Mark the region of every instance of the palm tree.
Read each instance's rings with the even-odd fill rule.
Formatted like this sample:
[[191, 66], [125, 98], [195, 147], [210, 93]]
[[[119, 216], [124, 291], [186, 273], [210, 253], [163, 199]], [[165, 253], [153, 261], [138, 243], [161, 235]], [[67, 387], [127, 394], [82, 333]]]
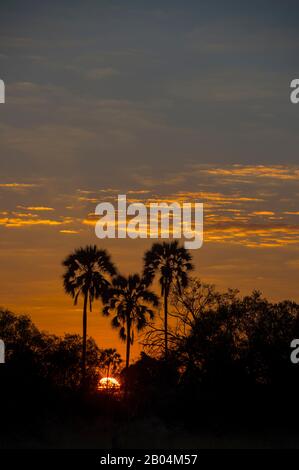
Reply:
[[70, 295], [74, 300], [74, 305], [77, 304], [79, 296], [83, 296], [83, 336], [82, 359], [82, 384], [84, 387], [86, 372], [86, 351], [87, 329], [87, 313], [88, 305], [91, 312], [92, 306], [94, 300], [102, 296], [104, 292], [110, 285], [110, 277], [116, 274], [116, 270], [108, 254], [105, 250], [100, 250], [95, 246], [91, 246], [81, 247], [66, 257], [62, 264], [66, 269], [63, 277], [63, 281], [65, 292]]
[[155, 317], [152, 307], [158, 307], [159, 303], [158, 298], [154, 293], [149, 290], [147, 285], [144, 280], [137, 274], [126, 277], [120, 275], [113, 279], [112, 286], [106, 293], [104, 299], [105, 304], [103, 310], [103, 315], [108, 315], [112, 312], [116, 313], [112, 320], [112, 326], [119, 329], [120, 338], [126, 342], [126, 368], [129, 368], [130, 354], [130, 348], [134, 341], [134, 329], [141, 331], [146, 325], [148, 316], [151, 320]]
[[145, 253], [144, 260], [144, 276], [147, 282], [152, 282], [157, 272], [159, 276], [159, 281], [161, 288], [161, 295], [164, 301], [164, 331], [165, 353], [165, 357], [167, 360], [168, 352], [168, 299], [170, 291], [173, 285], [176, 284], [179, 290], [187, 286], [189, 281], [188, 272], [192, 270], [193, 266], [191, 262], [192, 258], [190, 254], [185, 248], [178, 245], [178, 241], [177, 240], [168, 243], [166, 242], [153, 244], [152, 248]]
[[117, 351], [117, 350], [113, 348], [109, 348], [101, 351], [100, 360], [101, 365], [104, 370], [105, 370], [105, 374], [107, 378], [110, 376], [110, 373], [115, 374], [119, 369], [120, 365], [122, 361], [121, 356]]

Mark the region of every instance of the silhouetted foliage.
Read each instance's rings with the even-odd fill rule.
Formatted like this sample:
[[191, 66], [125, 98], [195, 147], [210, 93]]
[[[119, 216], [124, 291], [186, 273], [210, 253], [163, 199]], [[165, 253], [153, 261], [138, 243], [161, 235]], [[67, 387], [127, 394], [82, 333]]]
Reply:
[[[210, 429], [218, 433], [223, 429], [241, 429], [291, 426], [296, 423], [298, 413], [295, 406], [299, 381], [298, 368], [290, 360], [290, 342], [299, 336], [299, 305], [290, 301], [272, 303], [255, 290], [251, 295], [241, 296], [236, 289], [221, 293], [213, 286], [192, 278], [186, 286], [174, 284], [169, 294], [169, 349], [166, 361], [164, 353], [164, 321], [147, 323], [146, 319], [152, 317], [158, 299], [138, 275], [126, 278], [116, 277], [104, 296], [106, 313], [115, 313], [114, 326], [125, 328], [123, 332], [132, 342], [132, 326], [147, 326], [143, 341], [145, 350], [138, 361], [120, 370], [121, 358], [115, 349], [100, 349], [91, 337], [86, 339], [86, 389], [89, 395], [81, 394], [82, 336], [68, 334], [62, 337], [41, 332], [27, 316], [17, 316], [6, 310], [0, 310], [0, 336], [6, 344], [6, 363], [0, 366], [1, 402], [5, 404], [2, 419], [11, 436], [22, 422], [23, 435], [33, 436], [36, 429], [43, 430], [46, 422], [49, 429], [59, 429], [67, 422], [67, 435], [76, 421], [78, 429], [87, 422], [99, 427], [104, 417], [111, 425], [111, 440], [120, 439], [117, 430], [120, 423], [148, 419], [154, 416], [173, 429], [179, 426], [197, 431]], [[126, 394], [107, 395], [97, 392], [98, 377], [111, 374], [120, 373], [122, 383], [126, 384]], [[132, 322], [127, 330], [127, 318]]]
[[[224, 294], [214, 293], [214, 300], [209, 290], [210, 302], [205, 302], [189, 324], [189, 330], [185, 336], [181, 335], [175, 347], [175, 354], [179, 356], [184, 367], [186, 376], [192, 372], [201, 383], [211, 386], [232, 387], [236, 384], [271, 384], [280, 383], [287, 372], [294, 369], [290, 361], [290, 341], [298, 335], [299, 306], [293, 302], [287, 301], [273, 304], [263, 298], [259, 292], [255, 291], [249, 296], [239, 297], [237, 292], [231, 291]], [[188, 301], [193, 300], [197, 292], [189, 290], [189, 300], [175, 292], [174, 301], [178, 312], [183, 313], [180, 321], [186, 325], [186, 308]], [[184, 301], [184, 306], [182, 310], [178, 307], [180, 299]]]
[[156, 294], [149, 290], [147, 285], [144, 280], [137, 274], [126, 277], [120, 275], [113, 279], [111, 288], [106, 290], [103, 298], [104, 302], [103, 314], [108, 315], [113, 311], [115, 315], [111, 323], [113, 327], [119, 329], [119, 334], [121, 339], [126, 342], [126, 367], [129, 367], [130, 353], [130, 347], [134, 342], [134, 329], [141, 331], [146, 327], [148, 319], [153, 320], [154, 316], [154, 312], [153, 308], [158, 307], [159, 302]]
[[[97, 388], [101, 370], [106, 366], [102, 363], [103, 353], [92, 338], [87, 338], [86, 379], [85, 394], [81, 390], [82, 336], [74, 334], [67, 334], [63, 337], [48, 334], [40, 331], [27, 315], [16, 315], [6, 309], [0, 309], [0, 337], [4, 340], [6, 348], [6, 362], [0, 366], [0, 391], [1, 413], [0, 448], [30, 446], [32, 441], [37, 442], [39, 446], [51, 446], [52, 440], [61, 444], [64, 440], [73, 446], [69, 440], [75, 426], [77, 433], [81, 433], [81, 441], [84, 437], [82, 433], [88, 423], [93, 426], [105, 416], [115, 416], [121, 419], [122, 411], [120, 404], [114, 397], [99, 395]], [[115, 350], [114, 357], [120, 357]]]
[[139, 360], [122, 372], [124, 376], [130, 392], [129, 401], [130, 410], [136, 413], [145, 413], [149, 415], [153, 413], [161, 415], [166, 414], [173, 401], [179, 381], [179, 377], [178, 364], [168, 358], [167, 362], [163, 359], [154, 358], [142, 352]]
[[[170, 300], [169, 357], [176, 361], [179, 372], [179, 379], [176, 385], [176, 417], [180, 416], [186, 421], [200, 419], [202, 423], [213, 420], [259, 422], [269, 423], [286, 419], [292, 405], [296, 399], [296, 391], [299, 385], [299, 373], [296, 367], [290, 360], [290, 344], [292, 339], [298, 337], [299, 305], [289, 301], [274, 303], [269, 302], [257, 291], [242, 298], [236, 290], [229, 290], [224, 293], [217, 292], [214, 286], [202, 283], [199, 279], [193, 279], [185, 289], [172, 289]], [[162, 347], [164, 341], [163, 330], [163, 320], [160, 325], [152, 325], [145, 335], [143, 342], [146, 350], [159, 361], [163, 358]], [[155, 387], [159, 388], [158, 380]]]
[[144, 277], [148, 282], [152, 282], [156, 274], [158, 276], [164, 305], [164, 347], [165, 359], [168, 355], [168, 300], [171, 289], [175, 286], [179, 289], [187, 287], [189, 278], [188, 274], [193, 268], [191, 261], [191, 255], [184, 247], [180, 247], [177, 240], [170, 242], [158, 243], [154, 243], [151, 249], [146, 252], [144, 256]]
[[122, 360], [121, 356], [117, 351], [115, 348], [108, 348], [106, 349], [102, 349], [100, 353], [100, 359], [99, 361], [100, 365], [99, 370], [100, 368], [101, 376], [103, 377], [107, 377], [111, 376], [115, 377], [119, 375], [121, 367]]
[[[52, 335], [39, 331], [28, 316], [23, 315], [17, 316], [7, 310], [0, 310], [0, 327], [1, 337], [4, 341], [6, 346], [6, 364], [2, 366], [10, 375], [10, 380], [14, 379], [17, 386], [21, 386], [23, 391], [31, 380], [46, 381], [52, 387], [62, 387], [74, 390], [79, 388], [81, 376], [82, 350], [82, 336], [74, 334], [67, 334], [63, 337]], [[92, 338], [87, 338], [87, 345], [86, 381], [88, 389], [96, 389], [99, 374], [98, 369], [101, 358], [101, 351]]]
[[94, 300], [99, 299], [108, 288], [110, 284], [111, 276], [116, 275], [116, 269], [111, 261], [108, 253], [104, 250], [99, 250], [95, 245], [77, 249], [66, 258], [63, 262], [63, 266], [66, 268], [63, 277], [63, 281], [65, 292], [70, 295], [74, 300], [74, 304], [76, 305], [80, 296], [83, 296], [83, 328], [82, 359], [82, 383], [85, 387], [86, 372], [87, 328], [87, 313], [88, 305], [91, 312]]

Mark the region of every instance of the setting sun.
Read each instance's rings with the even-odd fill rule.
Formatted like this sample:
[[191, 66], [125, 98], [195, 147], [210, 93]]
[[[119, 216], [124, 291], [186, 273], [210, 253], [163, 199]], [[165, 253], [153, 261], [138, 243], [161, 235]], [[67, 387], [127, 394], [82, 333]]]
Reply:
[[120, 384], [115, 378], [111, 377], [106, 377], [101, 379], [100, 380], [98, 386], [98, 390], [116, 390], [120, 389]]
[[299, 27], [299, 0], [198, 0], [182, 1], [174, 0], [6, 1], [0, 1], [0, 399], [1, 408], [0, 459], [32, 463], [44, 462], [89, 465], [119, 465], [130, 470], [146, 465], [212, 466], [221, 449], [231, 463], [248, 460], [258, 464], [261, 450], [299, 449], [299, 252]]

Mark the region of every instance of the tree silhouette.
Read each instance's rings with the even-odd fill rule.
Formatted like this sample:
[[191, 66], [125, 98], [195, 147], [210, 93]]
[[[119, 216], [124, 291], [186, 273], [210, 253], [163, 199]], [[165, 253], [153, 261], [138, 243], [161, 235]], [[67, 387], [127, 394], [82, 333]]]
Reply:
[[101, 350], [100, 356], [100, 360], [101, 368], [105, 371], [105, 375], [108, 379], [111, 373], [114, 374], [118, 372], [119, 370], [120, 365], [122, 361], [121, 356], [117, 351], [115, 348], [108, 348], [110, 349], [105, 349]]
[[161, 288], [161, 295], [164, 301], [164, 332], [165, 354], [166, 359], [168, 355], [168, 298], [172, 287], [176, 285], [179, 290], [187, 286], [188, 284], [188, 272], [192, 270], [193, 266], [191, 262], [191, 255], [184, 247], [180, 247], [176, 240], [169, 243], [157, 243], [153, 244], [152, 248], [145, 253], [144, 260], [144, 277], [148, 282], [152, 282], [157, 272], [159, 276], [159, 281]]
[[109, 279], [116, 273], [116, 269], [110, 259], [110, 257], [105, 250], [100, 250], [95, 246], [80, 247], [64, 259], [63, 264], [66, 270], [63, 276], [63, 281], [65, 292], [70, 295], [74, 300], [74, 304], [76, 305], [80, 296], [83, 296], [83, 335], [82, 358], [82, 385], [84, 385], [86, 373], [86, 352], [87, 330], [87, 313], [88, 305], [91, 312], [93, 301], [103, 295], [103, 293], [110, 285]]
[[140, 331], [147, 325], [147, 317], [154, 319], [154, 312], [152, 307], [158, 307], [159, 302], [157, 296], [150, 290], [145, 282], [137, 273], [126, 277], [120, 275], [113, 279], [112, 287], [106, 291], [104, 299], [105, 303], [103, 310], [104, 315], [108, 315], [113, 311], [115, 315], [112, 320], [112, 326], [119, 329], [120, 338], [126, 342], [126, 368], [128, 368], [130, 359], [130, 347], [134, 341], [134, 328]]

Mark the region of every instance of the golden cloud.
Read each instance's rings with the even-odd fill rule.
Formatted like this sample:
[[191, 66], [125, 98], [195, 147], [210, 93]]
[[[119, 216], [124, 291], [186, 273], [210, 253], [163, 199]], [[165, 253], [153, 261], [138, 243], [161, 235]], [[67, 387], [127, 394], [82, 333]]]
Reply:
[[201, 169], [202, 172], [210, 175], [221, 176], [253, 177], [264, 178], [270, 178], [282, 180], [299, 180], [299, 170], [297, 167], [293, 167], [280, 165], [267, 166], [261, 165], [254, 166], [234, 165], [230, 166], [232, 167], [219, 168]]
[[17, 183], [16, 182], [12, 183], [0, 183], [0, 188], [17, 189], [23, 189], [36, 187], [40, 186], [37, 184], [21, 183]]
[[58, 226], [70, 223], [73, 221], [70, 219], [57, 220], [47, 219], [32, 218], [16, 217], [10, 217], [0, 218], [0, 225], [9, 228], [13, 227], [16, 228], [22, 227], [43, 226]]
[[55, 209], [51, 207], [43, 206], [22, 206], [20, 205], [16, 207], [24, 210], [35, 211], [41, 211], [39, 212], [46, 211], [54, 211]]

